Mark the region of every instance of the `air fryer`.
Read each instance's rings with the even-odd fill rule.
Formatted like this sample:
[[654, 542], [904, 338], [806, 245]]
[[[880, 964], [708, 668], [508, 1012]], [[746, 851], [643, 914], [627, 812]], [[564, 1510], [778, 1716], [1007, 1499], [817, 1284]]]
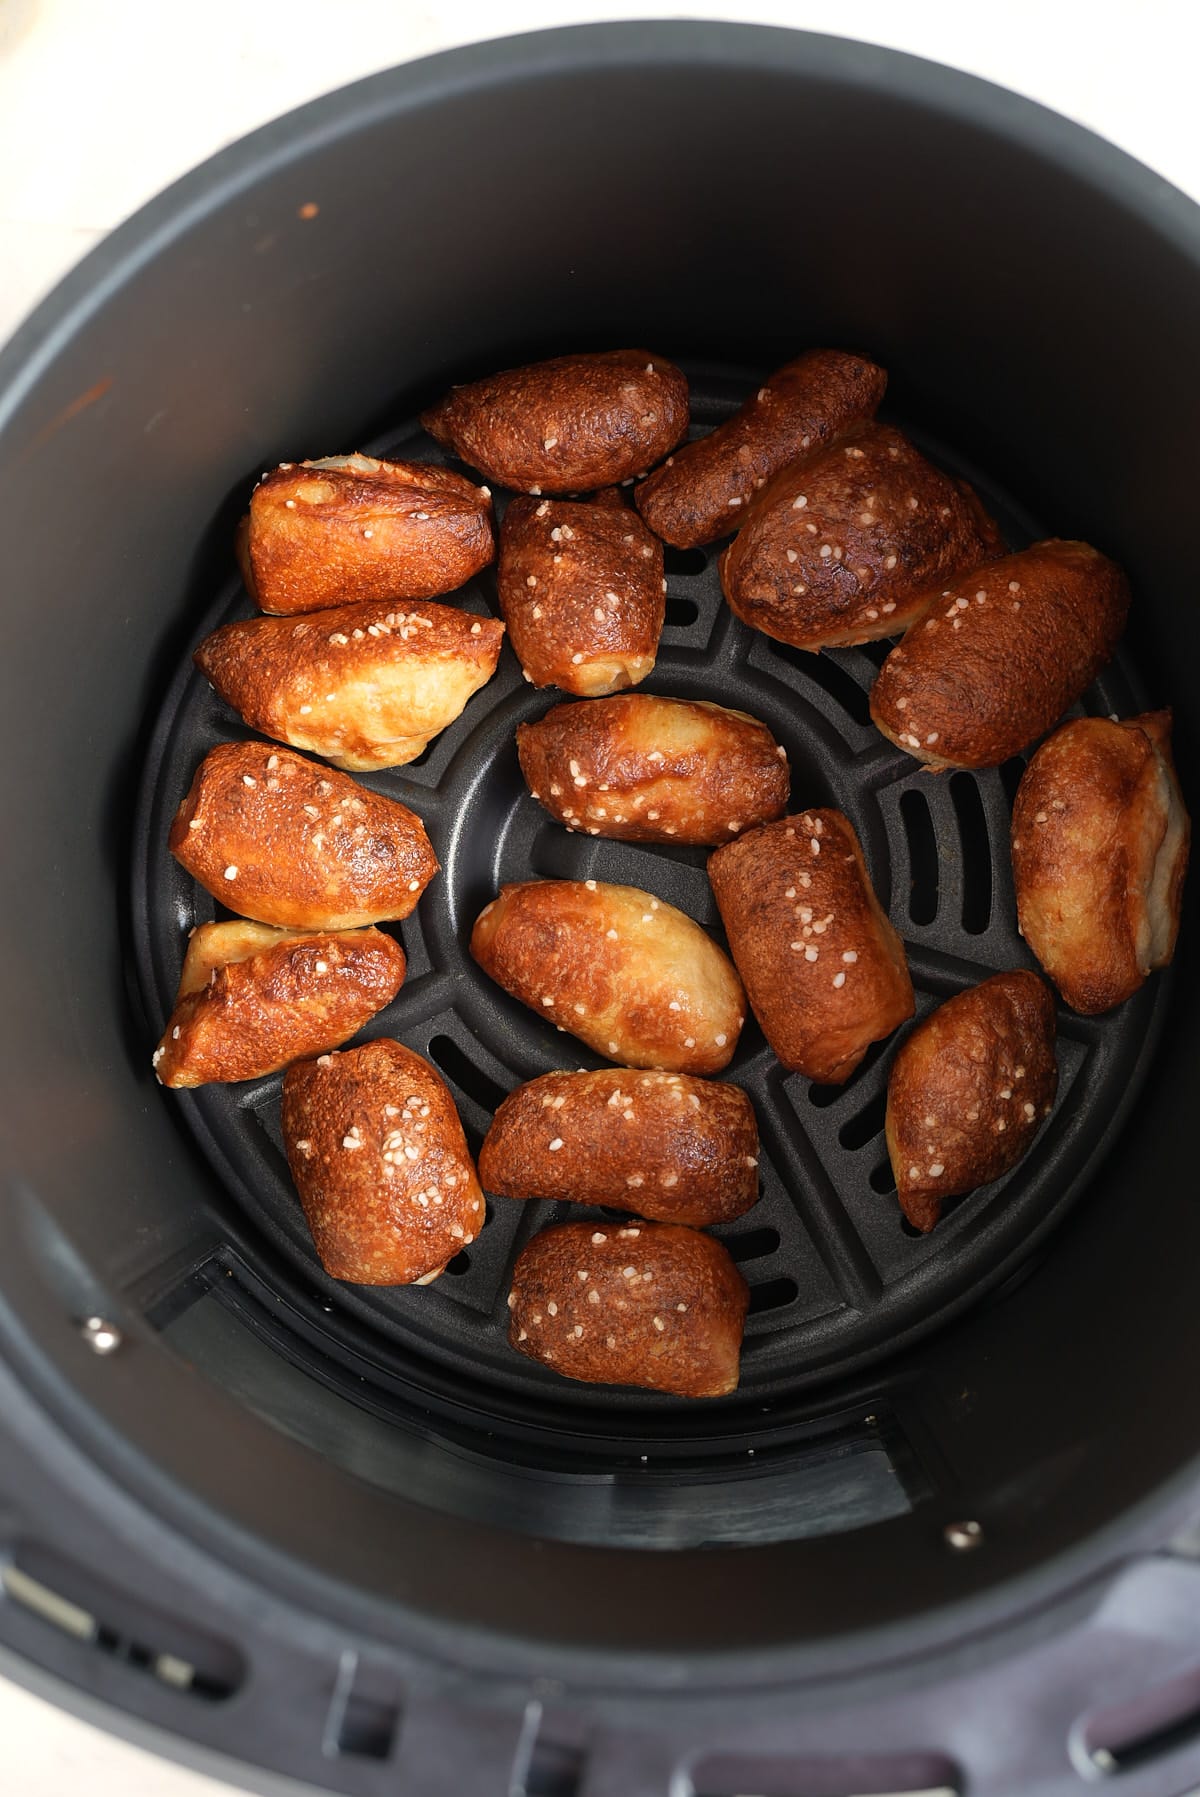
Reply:
[[[1194, 444], [1200, 416], [1200, 213], [1137, 163], [1035, 105], [948, 70], [859, 44], [752, 27], [652, 23], [555, 31], [455, 52], [359, 82], [255, 133], [156, 199], [73, 272], [0, 355], [0, 539], [5, 544], [3, 1202], [0, 1206], [0, 1667], [110, 1726], [256, 1788], [509, 1797], [831, 1797], [924, 1790], [1057, 1797], [1107, 1775], [1132, 1796], [1177, 1797], [1200, 1778], [1200, 1419], [1190, 1398], [1200, 1364], [1194, 1155], [1196, 960], [1186, 915], [1177, 966], [1104, 1018], [1059, 1011], [1060, 1102], [1027, 1161], [920, 1237], [900, 1217], [881, 1131], [891, 1041], [839, 1089], [786, 1075], [750, 1026], [728, 1075], [753, 1096], [763, 1138], [759, 1205], [719, 1232], [752, 1288], [740, 1389], [705, 1403], [563, 1381], [505, 1345], [505, 1293], [514, 1255], [556, 1208], [492, 1199], [482, 1234], [430, 1289], [364, 1289], [329, 1280], [315, 1257], [279, 1147], [279, 1079], [165, 1095], [149, 1069], [191, 927], [215, 911], [164, 849], [168, 821], [205, 749], [244, 730], [189, 664], [200, 636], [249, 607], [232, 562], [232, 532], [254, 477], [280, 460], [357, 448], [442, 459], [416, 418], [449, 382], [565, 349], [647, 343], [687, 369], [695, 434], [728, 415], [766, 372], [810, 344], [866, 349], [891, 371], [885, 414], [983, 493], [1015, 546], [1045, 534], [1086, 537], [1129, 569], [1136, 595], [1126, 640], [1082, 705], [1104, 715], [1172, 704], [1184, 792], [1195, 792]], [[1015, 927], [1007, 822], [1022, 764], [932, 778], [872, 729], [866, 697], [886, 644], [806, 656], [745, 630], [721, 602], [714, 549], [667, 553], [667, 621], [651, 691], [716, 699], [762, 717], [790, 754], [795, 801], [845, 809], [909, 955], [920, 1015], [990, 972], [1032, 963]], [[702, 855], [567, 835], [527, 795], [515, 760], [515, 725], [548, 709], [505, 649], [498, 675], [416, 763], [365, 778], [423, 816], [444, 870], [400, 933], [409, 980], [367, 1033], [398, 1035], [449, 1080], [473, 1148], [513, 1084], [594, 1059], [493, 987], [464, 951], [471, 920], [503, 880], [595, 876], [646, 886], [718, 931]], [[495, 610], [492, 570], [454, 601]]]

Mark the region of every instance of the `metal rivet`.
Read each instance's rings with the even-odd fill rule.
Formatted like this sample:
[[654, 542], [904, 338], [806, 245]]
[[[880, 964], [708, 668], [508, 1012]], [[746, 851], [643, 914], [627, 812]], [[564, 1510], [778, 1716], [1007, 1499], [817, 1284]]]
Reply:
[[983, 1542], [983, 1531], [981, 1526], [976, 1520], [965, 1520], [947, 1524], [944, 1530], [944, 1538], [948, 1546], [957, 1551], [965, 1551], [976, 1548]]
[[98, 1316], [92, 1315], [84, 1321], [81, 1332], [86, 1343], [97, 1355], [104, 1356], [110, 1355], [122, 1345], [123, 1339], [121, 1330], [115, 1325]]

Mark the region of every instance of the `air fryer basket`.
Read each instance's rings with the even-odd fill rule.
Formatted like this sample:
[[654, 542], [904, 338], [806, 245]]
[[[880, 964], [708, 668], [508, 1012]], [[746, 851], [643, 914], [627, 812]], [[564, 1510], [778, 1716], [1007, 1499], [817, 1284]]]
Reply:
[[[1114, 151], [1011, 95], [862, 45], [733, 27], [643, 25], [563, 31], [462, 52], [364, 82], [256, 134], [159, 199], [74, 274], [0, 358], [0, 510], [6, 553], [4, 924], [8, 951], [0, 1297], [0, 1645], [181, 1740], [337, 1790], [810, 1796], [935, 1785], [1050, 1794], [1117, 1767], [1128, 1791], [1173, 1793], [1199, 1775], [1200, 1625], [1186, 1525], [1200, 1505], [1188, 1391], [1200, 1353], [1189, 1266], [1198, 1235], [1187, 1133], [1196, 1074], [1194, 950], [1109, 1019], [1060, 1014], [1061, 1100], [1027, 1163], [918, 1240], [900, 1222], [881, 1140], [888, 1044], [839, 1092], [784, 1078], [751, 1026], [729, 1075], [752, 1091], [765, 1137], [761, 1204], [724, 1233], [754, 1289], [741, 1391], [714, 1405], [568, 1385], [503, 1346], [505, 1270], [551, 1209], [494, 1201], [481, 1237], [430, 1291], [372, 1292], [327, 1281], [312, 1254], [278, 1150], [277, 1081], [165, 1097], [147, 1069], [191, 925], [212, 907], [164, 853], [165, 824], [205, 747], [241, 728], [187, 666], [198, 636], [244, 604], [228, 548], [249, 479], [280, 458], [363, 445], [436, 454], [410, 420], [447, 381], [571, 345], [645, 342], [689, 368], [699, 426], [716, 422], [763, 372], [810, 342], [867, 347], [892, 371], [888, 409], [935, 457], [978, 482], [1015, 544], [1046, 531], [1087, 536], [1130, 568], [1137, 598], [1127, 645], [1083, 703], [1103, 713], [1173, 702], [1182, 777], [1193, 793], [1198, 680], [1189, 533], [1200, 234], [1195, 208]], [[844, 806], [910, 951], [920, 1009], [1027, 955], [1013, 927], [1006, 821], [1019, 766], [934, 780], [881, 740], [865, 718], [877, 650], [802, 657], [743, 630], [720, 604], [714, 554], [668, 554], [668, 627], [651, 690], [719, 698], [764, 717], [790, 752], [795, 801]], [[552, 701], [524, 686], [507, 649], [497, 678], [417, 764], [370, 778], [424, 815], [445, 869], [402, 934], [410, 979], [371, 1033], [395, 1032], [442, 1066], [476, 1145], [499, 1094], [523, 1077], [590, 1057], [494, 989], [462, 953], [465, 928], [502, 878], [599, 875], [646, 885], [714, 926], [701, 857], [567, 835], [522, 791], [512, 730]], [[476, 610], [495, 605], [490, 574], [463, 595]]]

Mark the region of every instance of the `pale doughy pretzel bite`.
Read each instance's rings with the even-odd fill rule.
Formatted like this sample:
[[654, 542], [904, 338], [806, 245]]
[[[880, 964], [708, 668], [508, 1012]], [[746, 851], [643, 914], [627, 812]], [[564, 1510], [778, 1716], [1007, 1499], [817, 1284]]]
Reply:
[[377, 769], [412, 762], [494, 674], [504, 631], [502, 623], [426, 600], [408, 611], [387, 600], [374, 600], [306, 614], [302, 619], [263, 617], [235, 621], [218, 628], [197, 649], [193, 659], [225, 701], [253, 728], [354, 771]]

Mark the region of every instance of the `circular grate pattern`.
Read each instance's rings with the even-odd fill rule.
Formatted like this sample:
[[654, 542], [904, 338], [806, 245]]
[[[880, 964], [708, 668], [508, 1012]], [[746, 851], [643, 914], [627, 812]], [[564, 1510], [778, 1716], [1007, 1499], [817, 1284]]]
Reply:
[[[698, 1407], [631, 1391], [569, 1384], [508, 1349], [505, 1340], [509, 1270], [524, 1241], [549, 1221], [590, 1214], [573, 1207], [490, 1199], [484, 1231], [430, 1289], [339, 1286], [321, 1271], [283, 1158], [279, 1128], [280, 1078], [167, 1095], [239, 1210], [238, 1247], [319, 1326], [322, 1343], [363, 1376], [427, 1382], [493, 1414], [551, 1419], [577, 1433], [613, 1436], [634, 1411], [656, 1413], [661, 1430], [715, 1428], [875, 1360], [930, 1329], [1007, 1277], [1076, 1197], [1137, 1093], [1166, 989], [1159, 978], [1113, 1015], [1093, 1020], [1059, 1009], [1059, 1099], [1028, 1157], [1009, 1177], [950, 1205], [932, 1237], [920, 1237], [900, 1216], [883, 1139], [887, 1070], [901, 1034], [875, 1047], [845, 1087], [821, 1088], [779, 1067], [751, 1018], [726, 1077], [750, 1092], [762, 1130], [761, 1201], [747, 1216], [718, 1230], [752, 1287], [741, 1386], [735, 1397]], [[878, 892], [906, 945], [921, 1018], [938, 1002], [998, 970], [1034, 964], [1016, 932], [1008, 841], [1010, 805], [1024, 762], [981, 773], [925, 774], [869, 724], [867, 693], [888, 642], [808, 656], [747, 630], [722, 604], [715, 548], [665, 554], [669, 594], [659, 663], [644, 691], [717, 700], [759, 716], [788, 749], [794, 807], [836, 805], [855, 823]], [[644, 887], [686, 911], [723, 941], [700, 849], [632, 845], [566, 833], [527, 794], [517, 764], [514, 730], [564, 697], [531, 689], [506, 645], [496, 677], [415, 763], [364, 779], [421, 814], [444, 869], [399, 932], [410, 963], [405, 988], [363, 1035], [393, 1035], [429, 1058], [449, 1080], [474, 1150], [503, 1094], [545, 1070], [605, 1063], [506, 996], [471, 961], [464, 947], [475, 916], [502, 883], [534, 877], [611, 880]], [[144, 1002], [156, 1030], [171, 1010], [189, 928], [223, 912], [167, 854], [167, 827], [202, 755], [215, 743], [247, 732], [189, 665], [166, 693], [144, 775], [135, 837], [134, 930]], [[1015, 546], [1046, 533], [959, 456], [912, 433], [936, 461], [975, 482]], [[694, 435], [728, 415], [753, 384], [692, 370]], [[1120, 654], [1078, 709], [1124, 715], [1145, 705], [1137, 680]], [[413, 422], [372, 446], [378, 454], [446, 460]], [[228, 583], [195, 633], [253, 611], [240, 584]], [[491, 569], [453, 599], [478, 612], [497, 610]]]

